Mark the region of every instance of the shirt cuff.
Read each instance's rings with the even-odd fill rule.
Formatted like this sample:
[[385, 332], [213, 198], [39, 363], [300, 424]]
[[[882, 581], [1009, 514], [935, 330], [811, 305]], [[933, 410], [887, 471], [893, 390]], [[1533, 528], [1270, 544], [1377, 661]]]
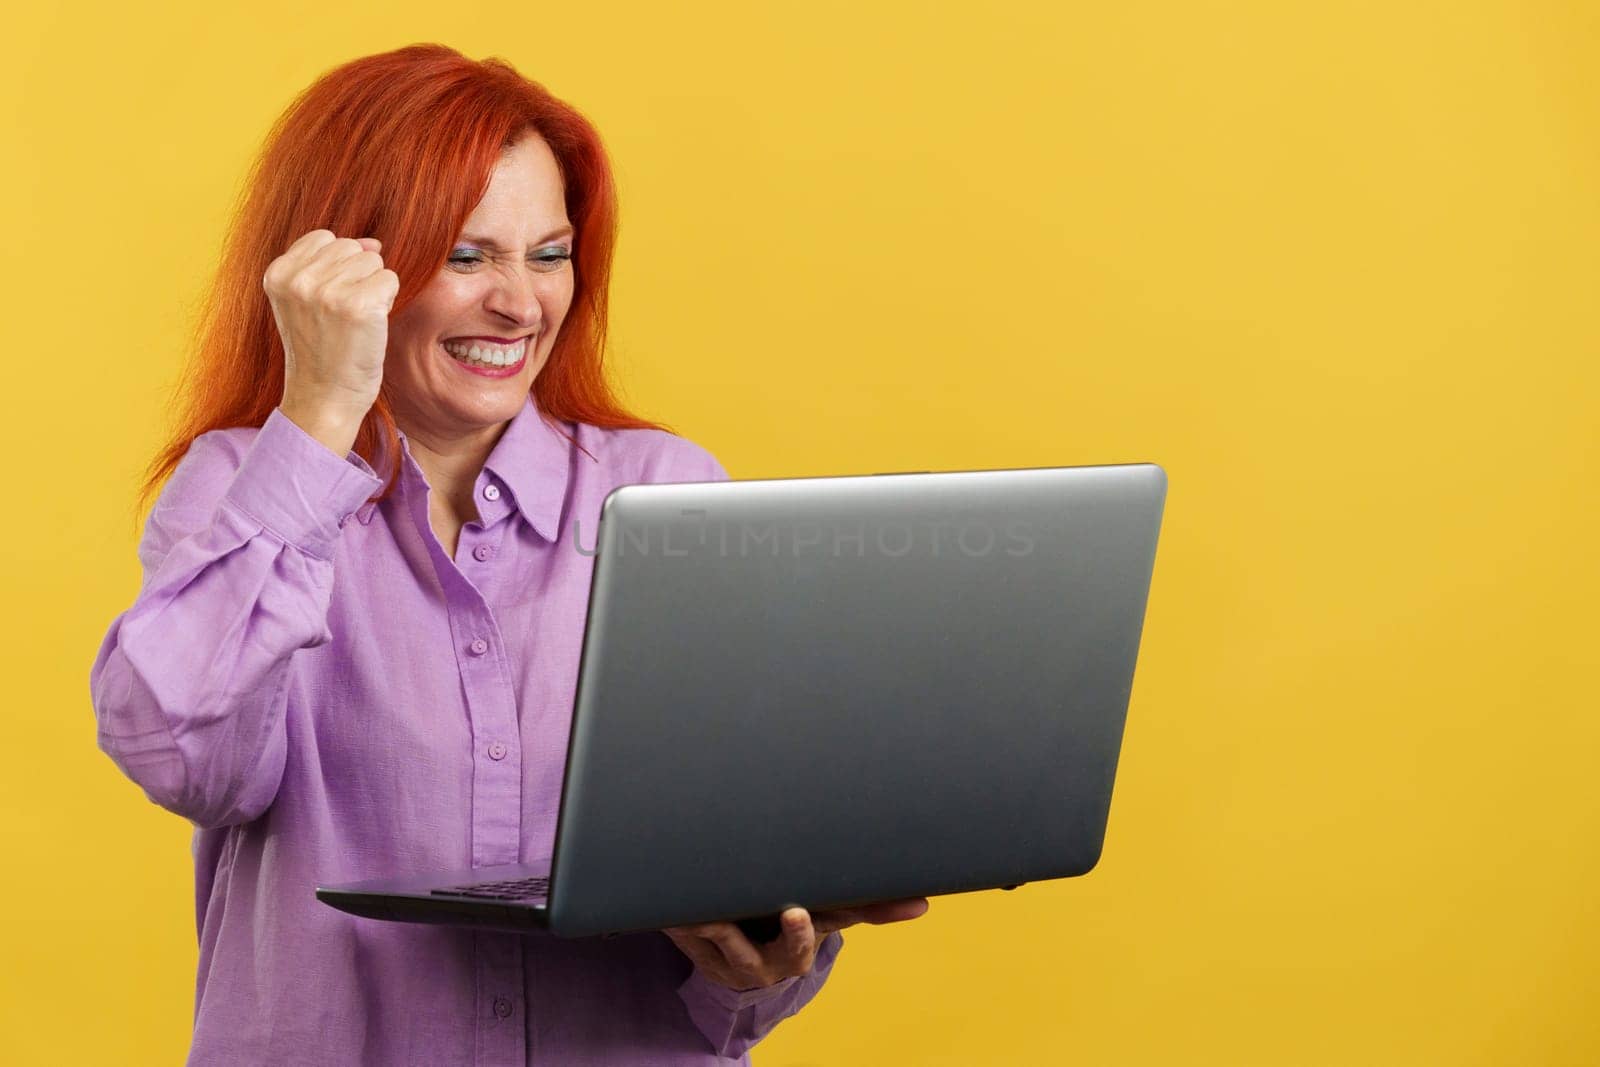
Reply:
[[731, 1011], [736, 1011], [777, 998], [799, 981], [801, 976], [791, 976], [769, 986], [743, 991], [736, 991], [710, 979], [695, 966], [688, 978], [680, 985], [679, 990], [682, 995], [699, 999]]
[[320, 558], [330, 559], [344, 521], [384, 484], [353, 450], [343, 459], [312, 437], [275, 407], [254, 439], [223, 499], [284, 541]]

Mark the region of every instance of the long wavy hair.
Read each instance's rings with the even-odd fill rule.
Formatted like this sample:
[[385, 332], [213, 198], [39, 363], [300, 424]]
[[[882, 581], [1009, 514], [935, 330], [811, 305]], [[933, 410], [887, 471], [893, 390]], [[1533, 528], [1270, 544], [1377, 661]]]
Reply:
[[[617, 229], [617, 199], [612, 170], [597, 131], [580, 113], [497, 57], [476, 61], [440, 44], [418, 44], [353, 60], [326, 73], [301, 94], [275, 123], [245, 182], [214, 280], [204, 297], [191, 340], [191, 363], [180, 387], [173, 435], [151, 463], [135, 504], [142, 509], [171, 474], [195, 438], [213, 429], [262, 425], [283, 397], [285, 353], [263, 285], [266, 267], [304, 233], [322, 227], [340, 236], [375, 236], [381, 241], [384, 261], [401, 279], [392, 314], [400, 312], [441, 269], [465, 221], [485, 193], [501, 152], [531, 130], [548, 142], [563, 175], [567, 213], [574, 227], [574, 299], [546, 363], [531, 386], [536, 405], [546, 416], [612, 428], [668, 428], [624, 411], [603, 374], [610, 274]], [[378, 501], [392, 493], [399, 470], [399, 442], [390, 404], [381, 393], [359, 430], [354, 450], [375, 468], [380, 445], [389, 462]]]

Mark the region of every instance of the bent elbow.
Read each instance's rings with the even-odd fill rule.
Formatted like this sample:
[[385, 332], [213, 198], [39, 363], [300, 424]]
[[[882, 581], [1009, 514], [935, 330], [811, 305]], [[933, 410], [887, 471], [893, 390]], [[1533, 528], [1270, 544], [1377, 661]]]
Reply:
[[[125, 661], [114, 655], [100, 658], [91, 674], [91, 697], [97, 723], [96, 744], [129, 780], [141, 788], [148, 800], [206, 830], [250, 821], [262, 815], [275, 798], [283, 770], [282, 750], [270, 745], [243, 775], [224, 772], [233, 760], [206, 760], [201, 752], [200, 763], [211, 762], [221, 773], [214, 775], [199, 774], [174, 737], [171, 724], [182, 709], [164, 708], [150, 688], [138, 683], [137, 675]], [[202, 718], [192, 714], [187, 721]]]

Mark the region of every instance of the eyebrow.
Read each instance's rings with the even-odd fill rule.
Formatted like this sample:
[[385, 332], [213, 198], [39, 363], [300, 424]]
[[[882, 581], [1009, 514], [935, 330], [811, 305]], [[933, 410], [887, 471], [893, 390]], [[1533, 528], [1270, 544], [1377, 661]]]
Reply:
[[[461, 241], [497, 251], [501, 251], [501, 246], [492, 238], [463, 234], [460, 239]], [[575, 232], [571, 223], [550, 232], [537, 240], [534, 244], [539, 244], [561, 236], [571, 236]]]

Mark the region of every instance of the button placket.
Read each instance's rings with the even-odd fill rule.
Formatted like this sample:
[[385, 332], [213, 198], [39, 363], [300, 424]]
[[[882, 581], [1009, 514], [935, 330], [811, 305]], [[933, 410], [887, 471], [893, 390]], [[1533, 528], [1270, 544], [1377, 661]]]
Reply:
[[494, 616], [475, 589], [471, 590], [475, 601], [455, 618], [461, 653], [460, 663], [471, 736], [471, 771], [473, 792], [471, 857], [473, 867], [517, 862], [520, 843], [520, 762], [516, 708], [505, 656], [495, 646], [501, 639]]

